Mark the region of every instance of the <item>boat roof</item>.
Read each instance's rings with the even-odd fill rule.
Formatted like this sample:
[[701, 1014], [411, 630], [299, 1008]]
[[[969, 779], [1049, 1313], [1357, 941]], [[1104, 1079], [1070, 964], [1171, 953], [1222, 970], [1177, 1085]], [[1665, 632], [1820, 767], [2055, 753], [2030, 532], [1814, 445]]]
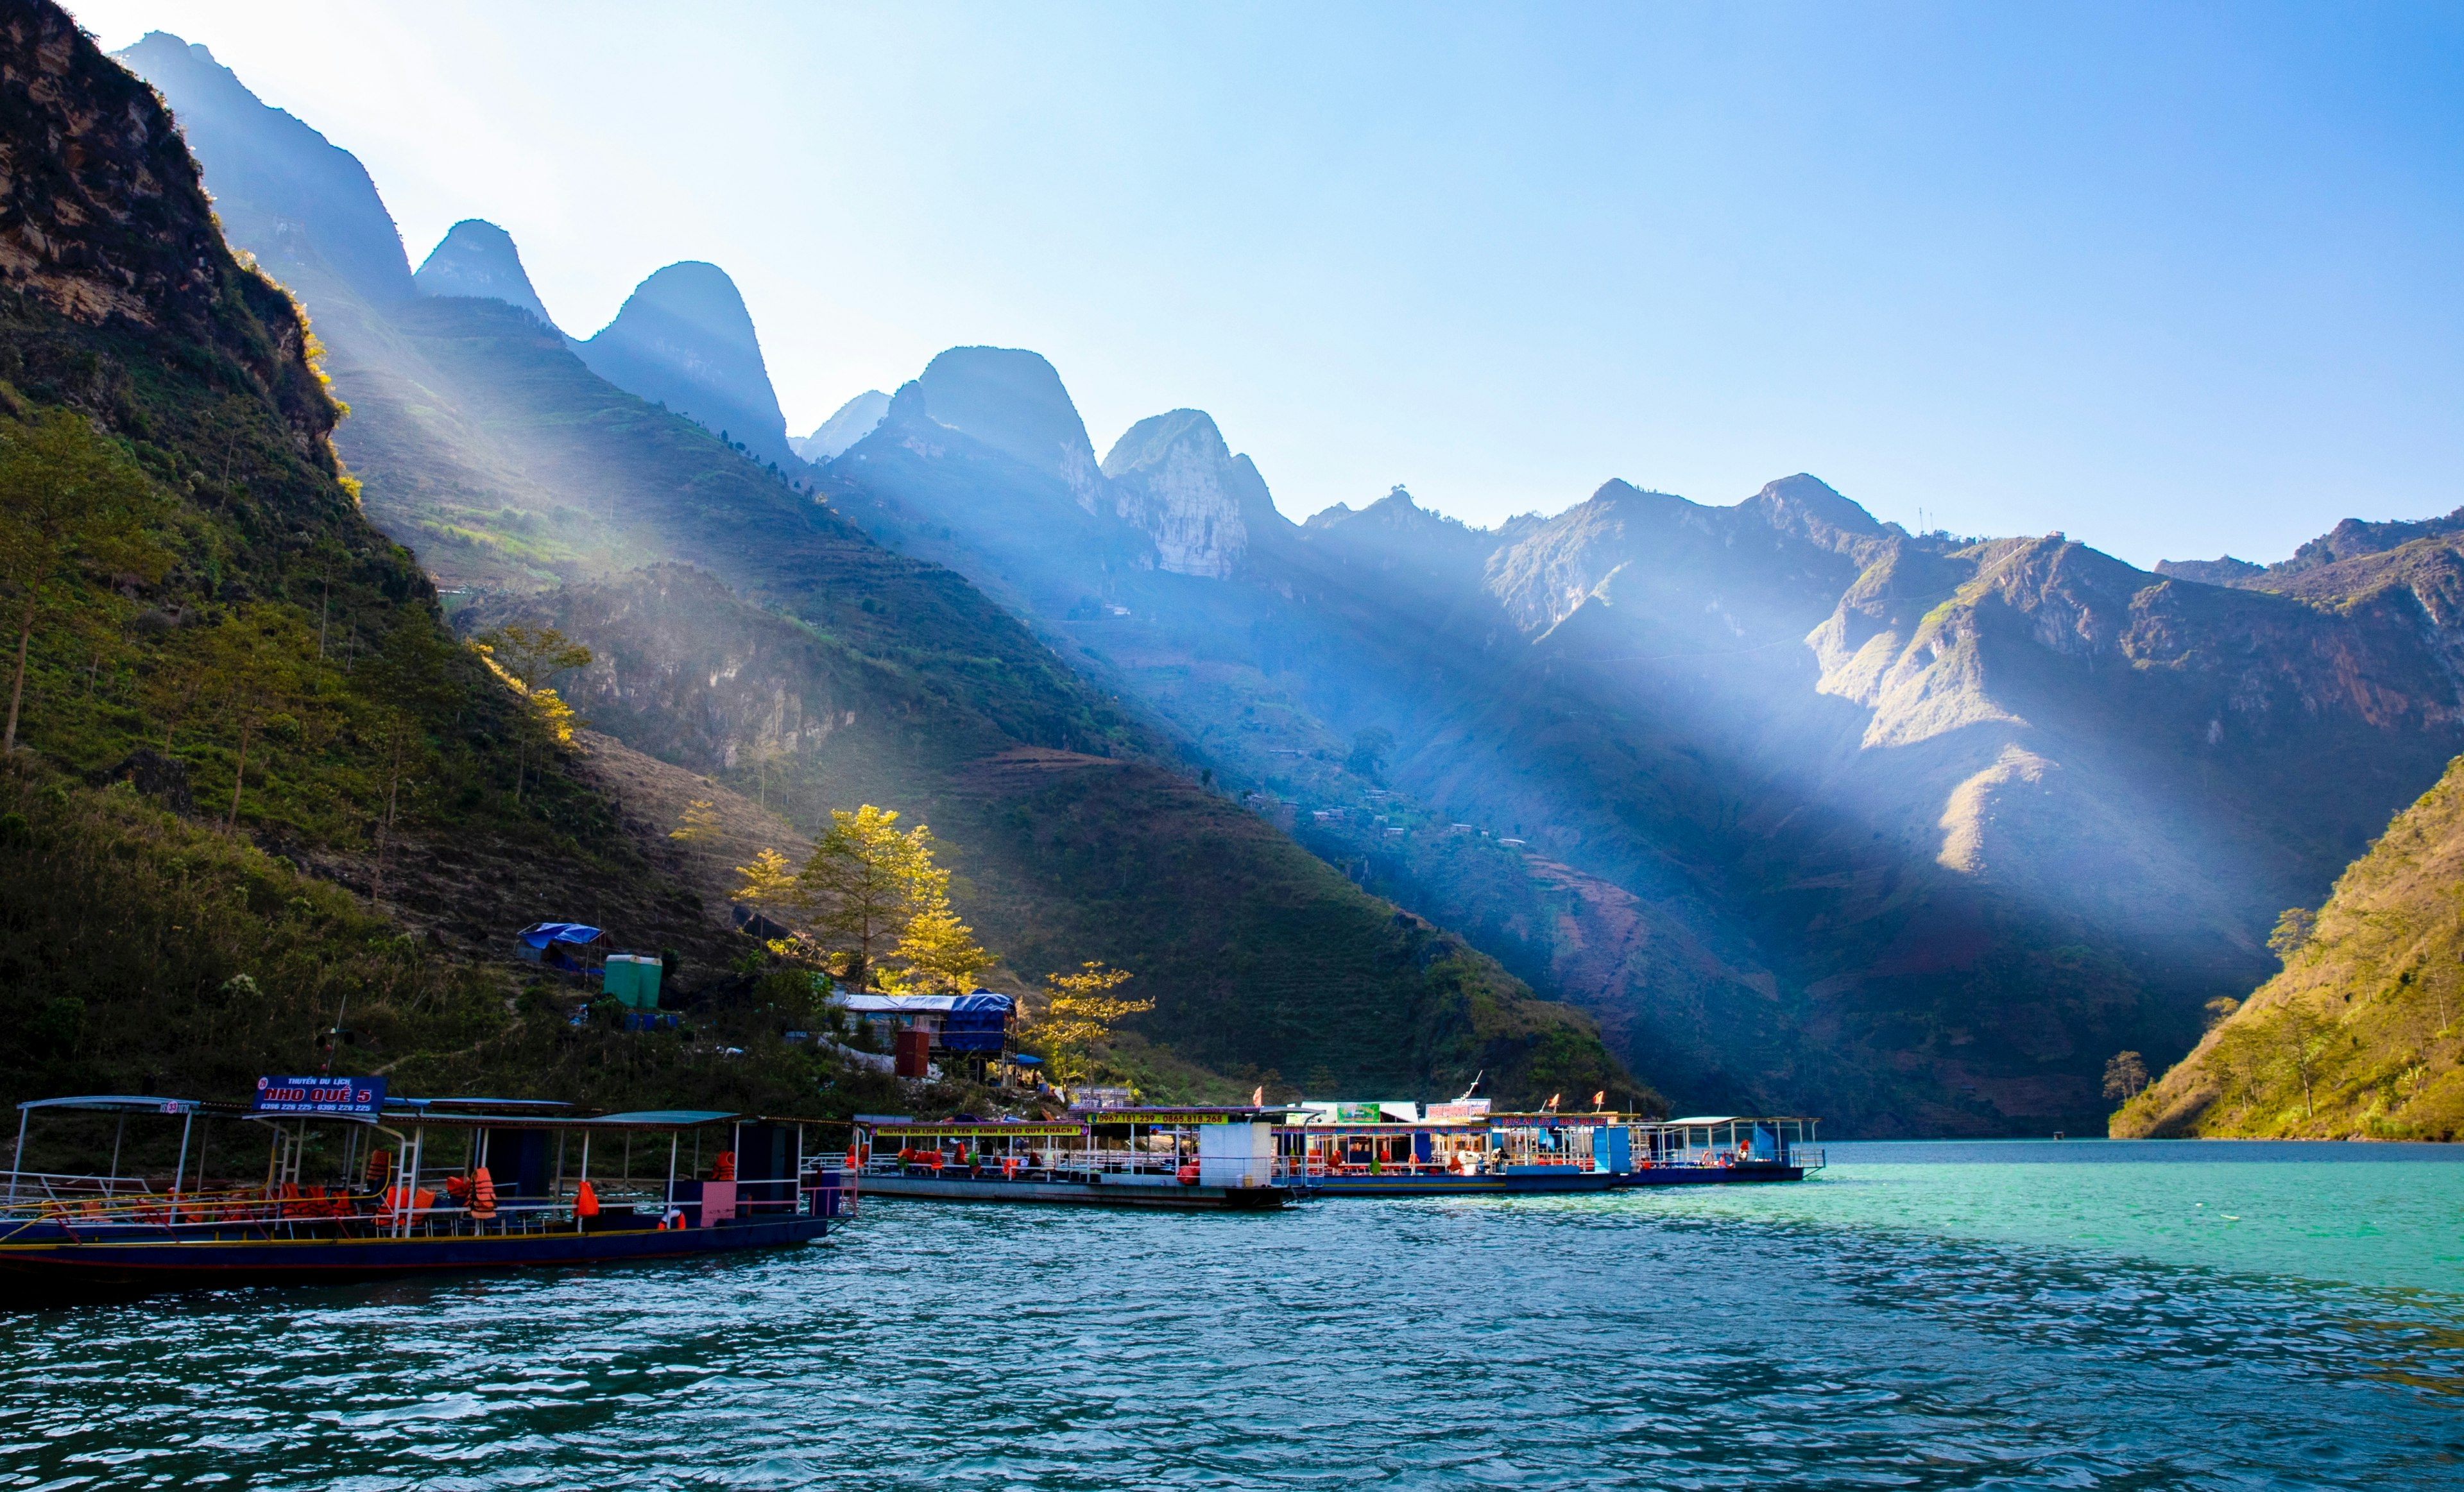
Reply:
[[21, 1109], [61, 1109], [115, 1113], [145, 1112], [174, 1115], [205, 1113], [220, 1116], [243, 1114], [249, 1111], [242, 1106], [199, 1100], [141, 1095], [83, 1095], [21, 1101], [16, 1107]]
[[897, 1138], [1034, 1136], [1078, 1136], [1086, 1130], [1083, 1120], [1042, 1121], [1024, 1120], [969, 1121], [923, 1121], [907, 1120], [874, 1125], [876, 1136]]
[[1654, 1121], [1667, 1127], [1692, 1127], [1714, 1126], [1738, 1123], [1813, 1122], [1812, 1116], [1789, 1115], [1731, 1115], [1727, 1116], [1693, 1116]]
[[140, 1095], [83, 1095], [20, 1101], [18, 1108], [112, 1113], [148, 1113], [276, 1121], [309, 1120], [369, 1124], [408, 1124], [444, 1128], [679, 1130], [736, 1121], [818, 1124], [831, 1121], [778, 1119], [731, 1111], [682, 1109], [635, 1110], [600, 1115], [577, 1115], [541, 1111], [572, 1107], [562, 1101], [473, 1099], [388, 1100], [384, 1114], [267, 1112], [231, 1103]]
[[1087, 1108], [1074, 1105], [1067, 1111], [1073, 1117], [1096, 1123], [1190, 1124], [1242, 1122], [1283, 1117], [1296, 1111], [1291, 1106], [1276, 1105], [1176, 1106]]

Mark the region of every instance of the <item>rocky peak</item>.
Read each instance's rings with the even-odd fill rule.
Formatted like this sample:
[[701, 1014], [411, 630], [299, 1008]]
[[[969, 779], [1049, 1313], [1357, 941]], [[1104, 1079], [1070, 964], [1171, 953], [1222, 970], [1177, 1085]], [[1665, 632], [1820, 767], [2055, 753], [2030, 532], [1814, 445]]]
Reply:
[[[116, 318], [213, 346], [233, 360], [280, 407], [301, 454], [331, 469], [327, 437], [339, 413], [306, 362], [306, 328], [289, 296], [234, 259], [218, 232], [196, 162], [154, 90], [103, 55], [67, 14], [50, 5], [18, 5], [0, 17], [0, 273], [10, 287], [77, 321], [101, 323]], [[110, 378], [88, 371], [107, 390]]]
[[602, 377], [640, 398], [658, 402], [745, 447], [753, 458], [793, 465], [799, 459], [787, 444], [785, 427], [751, 318], [734, 281], [717, 265], [685, 260], [657, 271], [639, 285], [611, 322], [591, 339], [572, 344], [583, 362]]
[[335, 274], [363, 297], [381, 304], [408, 300], [414, 290], [400, 234], [366, 170], [356, 158], [286, 111], [267, 106], [204, 46], [155, 31], [118, 55], [118, 59], [154, 86], [174, 111], [187, 143], [206, 169], [225, 232], [289, 279], [288, 266], [314, 266]]
[[1230, 452], [1210, 415], [1183, 408], [1138, 422], [1117, 441], [1100, 468], [1111, 484], [1117, 516], [1148, 535], [1155, 546], [1157, 567], [1169, 572], [1221, 579], [1232, 575], [1248, 550], [1252, 524], [1274, 514], [1271, 497], [1252, 462]]
[[530, 314], [546, 329], [555, 330], [555, 323], [538, 297], [513, 240], [503, 229], [483, 220], [467, 219], [455, 224], [412, 277], [415, 290], [420, 296], [460, 296], [499, 300]]
[[2441, 538], [2464, 532], [2464, 507], [2444, 516], [2416, 520], [2368, 521], [2346, 517], [2326, 535], [2302, 544], [2289, 560], [2270, 568], [2271, 575], [2280, 578], [2362, 556], [2389, 552], [2419, 539]]
[[1083, 422], [1056, 371], [1043, 356], [1027, 350], [976, 346], [950, 349], [934, 358], [917, 382], [932, 419], [1039, 471], [1058, 475], [1087, 513], [1103, 512], [1104, 482]]
[[2220, 586], [2233, 586], [2267, 574], [2265, 566], [2228, 556], [2213, 560], [2158, 561], [2154, 572], [2164, 577]]
[[1865, 509], [1810, 474], [1800, 473], [1771, 482], [1739, 507], [1739, 516], [1765, 522], [1774, 531], [1831, 550], [1845, 552], [1861, 540], [1881, 539], [1887, 531]]
[[790, 446], [805, 460], [817, 463], [832, 460], [880, 426], [891, 406], [891, 396], [878, 390], [868, 390], [847, 401], [807, 437], [791, 437]]

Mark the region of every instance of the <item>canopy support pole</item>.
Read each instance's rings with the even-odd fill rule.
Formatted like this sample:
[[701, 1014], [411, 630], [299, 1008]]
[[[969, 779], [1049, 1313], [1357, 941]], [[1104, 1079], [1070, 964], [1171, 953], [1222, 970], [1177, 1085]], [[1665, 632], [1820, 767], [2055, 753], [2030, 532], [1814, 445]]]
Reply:
[[676, 1166], [680, 1146], [680, 1133], [671, 1133], [671, 1159], [666, 1187], [665, 1211], [671, 1213], [674, 1210], [674, 1190]]
[[[115, 1142], [111, 1164], [109, 1181], [116, 1184], [118, 1165], [121, 1154], [126, 1114], [122, 1112], [118, 1119], [115, 1133]], [[107, 1193], [115, 1189], [107, 1185]]]
[[185, 1177], [186, 1153], [196, 1112], [190, 1108], [184, 1123], [183, 1133], [171, 1194], [170, 1220], [177, 1223], [177, 1202]]
[[20, 1128], [12, 1153], [9, 1202], [13, 1203], [17, 1197], [19, 1178], [22, 1169], [22, 1153], [31, 1111], [21, 1107]]
[[396, 1230], [396, 1238], [407, 1238], [410, 1221], [417, 1205], [418, 1182], [424, 1150], [425, 1127], [413, 1131], [408, 1169], [401, 1187], [402, 1204]]

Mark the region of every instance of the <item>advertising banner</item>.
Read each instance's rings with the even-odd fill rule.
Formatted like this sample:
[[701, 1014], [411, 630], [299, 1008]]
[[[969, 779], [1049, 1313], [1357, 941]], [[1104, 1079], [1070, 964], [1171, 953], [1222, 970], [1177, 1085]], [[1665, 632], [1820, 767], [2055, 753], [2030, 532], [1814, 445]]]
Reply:
[[253, 1112], [341, 1115], [374, 1118], [381, 1114], [387, 1083], [383, 1077], [326, 1077], [261, 1076], [257, 1081], [251, 1107]]

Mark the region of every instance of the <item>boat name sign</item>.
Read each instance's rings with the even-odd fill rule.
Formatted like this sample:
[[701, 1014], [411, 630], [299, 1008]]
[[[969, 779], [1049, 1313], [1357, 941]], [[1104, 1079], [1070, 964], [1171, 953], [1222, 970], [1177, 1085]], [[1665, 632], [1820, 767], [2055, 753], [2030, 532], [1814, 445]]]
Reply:
[[253, 1112], [380, 1116], [387, 1087], [385, 1077], [326, 1077], [259, 1076], [251, 1105]]

